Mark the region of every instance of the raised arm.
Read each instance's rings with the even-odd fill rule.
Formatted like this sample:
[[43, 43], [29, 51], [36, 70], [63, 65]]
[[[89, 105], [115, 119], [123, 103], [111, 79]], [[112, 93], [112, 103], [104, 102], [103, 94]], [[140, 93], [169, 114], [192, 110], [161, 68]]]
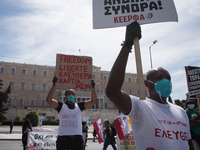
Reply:
[[131, 50], [133, 43], [133, 41], [136, 36], [140, 39], [141, 37], [141, 32], [140, 25], [136, 22], [134, 22], [127, 26], [126, 31], [126, 36], [125, 40], [124, 45], [121, 50], [113, 66], [110, 74], [108, 83], [106, 89], [106, 94], [107, 96], [115, 105], [122, 113], [127, 115], [130, 112], [131, 108], [131, 100], [129, 95], [125, 92], [121, 90], [124, 80], [126, 67], [129, 54]]
[[55, 89], [55, 83], [57, 82], [57, 78], [55, 77], [54, 76], [52, 88], [50, 90], [47, 96], [46, 101], [50, 107], [54, 108], [55, 109], [59, 108], [58, 107], [58, 101], [53, 99], [53, 97]]
[[93, 80], [90, 82], [92, 82], [91, 85], [92, 85], [91, 92], [91, 98], [92, 99], [85, 101], [84, 105], [85, 109], [87, 109], [91, 107], [95, 104], [97, 103], [97, 98], [96, 94], [95, 89], [94, 90], [95, 84]]

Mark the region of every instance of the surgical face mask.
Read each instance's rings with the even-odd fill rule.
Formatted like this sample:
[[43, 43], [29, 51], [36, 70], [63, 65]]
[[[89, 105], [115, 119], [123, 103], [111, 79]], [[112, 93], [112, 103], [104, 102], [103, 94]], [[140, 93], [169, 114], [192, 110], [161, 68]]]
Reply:
[[[168, 79], [164, 78], [160, 80], [155, 83], [154, 83], [154, 87], [156, 91], [159, 95], [160, 96], [165, 98], [169, 97], [172, 91], [172, 84]], [[149, 82], [153, 83], [152, 81], [148, 80]]]
[[186, 106], [190, 109], [194, 109], [195, 105], [196, 104], [189, 104]]
[[73, 102], [75, 99], [75, 98], [72, 94], [68, 96], [67, 95], [67, 99], [69, 102]]

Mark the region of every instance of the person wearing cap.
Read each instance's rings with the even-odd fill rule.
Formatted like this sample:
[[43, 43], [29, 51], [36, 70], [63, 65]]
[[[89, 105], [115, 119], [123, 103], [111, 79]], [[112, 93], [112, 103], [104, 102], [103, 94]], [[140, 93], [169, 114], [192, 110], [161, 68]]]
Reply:
[[83, 102], [76, 103], [75, 100], [76, 99], [75, 92], [73, 89], [66, 90], [65, 95], [65, 101], [63, 102], [58, 101], [54, 99], [53, 98], [55, 87], [56, 81], [57, 83], [57, 79], [55, 76], [53, 80], [53, 85], [49, 92], [47, 97], [46, 100], [50, 107], [53, 108], [58, 111], [59, 121], [58, 137], [56, 143], [56, 149], [59, 150], [83, 150], [82, 128], [82, 116], [81, 111], [82, 111], [91, 107], [95, 104], [97, 103], [97, 98], [96, 93], [94, 88], [95, 84], [93, 80], [92, 81], [91, 86], [92, 84], [91, 93], [91, 99], [88, 100]]
[[187, 114], [189, 118], [190, 123], [190, 127], [191, 131], [192, 139], [194, 139], [199, 146], [198, 146], [200, 149], [200, 116], [198, 110], [195, 109], [196, 105], [196, 100], [194, 99], [187, 99], [186, 102], [187, 109], [186, 110]]

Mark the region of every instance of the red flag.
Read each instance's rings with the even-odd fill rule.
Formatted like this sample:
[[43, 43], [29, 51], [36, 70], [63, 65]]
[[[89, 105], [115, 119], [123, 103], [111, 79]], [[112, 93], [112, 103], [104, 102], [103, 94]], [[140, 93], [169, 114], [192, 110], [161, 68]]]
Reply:
[[104, 141], [103, 136], [103, 130], [101, 120], [101, 118], [97, 119], [93, 124], [93, 126], [97, 133], [98, 137], [99, 144], [103, 142]]
[[120, 140], [125, 138], [125, 135], [129, 133], [129, 129], [128, 124], [127, 116], [126, 116], [122, 114], [121, 115], [114, 119], [115, 126], [118, 136]]

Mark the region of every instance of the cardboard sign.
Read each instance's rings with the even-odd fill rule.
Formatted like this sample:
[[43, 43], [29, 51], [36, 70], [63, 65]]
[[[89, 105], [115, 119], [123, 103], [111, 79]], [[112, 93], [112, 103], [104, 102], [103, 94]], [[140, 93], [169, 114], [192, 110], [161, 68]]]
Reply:
[[136, 148], [135, 142], [134, 139], [132, 131], [131, 133], [127, 134], [124, 139], [120, 140], [118, 136], [117, 138], [118, 142], [118, 150], [135, 150]]
[[58, 132], [59, 131], [53, 130], [37, 130], [39, 131], [35, 130], [37, 131], [29, 132], [28, 135], [27, 150], [56, 150], [56, 143]]
[[56, 63], [56, 76], [58, 79], [58, 81], [56, 85], [56, 88], [65, 90], [68, 89], [88, 89], [92, 87], [91, 85], [92, 75], [92, 57], [81, 56], [67, 55], [61, 54], [57, 54]]
[[157, 22], [178, 21], [178, 18], [175, 6], [173, 0], [93, 0], [93, 28], [95, 29], [104, 28], [115, 27], [126, 26], [132, 22], [136, 21], [140, 24], [157, 23]]
[[186, 73], [187, 81], [189, 96], [191, 97], [200, 98], [200, 67], [188, 66], [186, 66], [185, 69]]

